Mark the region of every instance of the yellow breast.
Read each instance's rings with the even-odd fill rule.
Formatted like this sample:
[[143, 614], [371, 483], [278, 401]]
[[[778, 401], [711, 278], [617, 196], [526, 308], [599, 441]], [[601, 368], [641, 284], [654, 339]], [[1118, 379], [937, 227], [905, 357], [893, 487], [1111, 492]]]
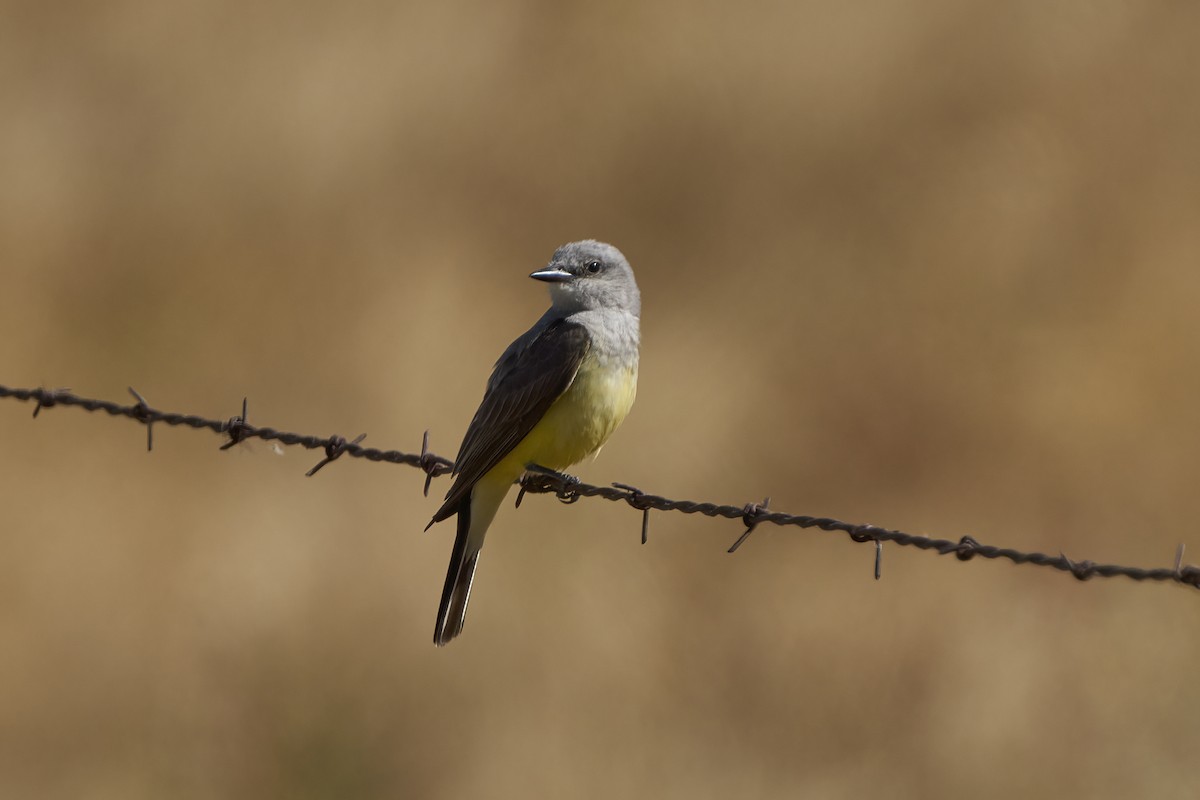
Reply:
[[637, 381], [637, 366], [601, 365], [591, 358], [584, 362], [571, 386], [547, 411], [543, 418], [517, 446], [494, 470], [516, 478], [532, 463], [554, 470], [562, 470], [597, 452], [627, 415], [634, 401]]

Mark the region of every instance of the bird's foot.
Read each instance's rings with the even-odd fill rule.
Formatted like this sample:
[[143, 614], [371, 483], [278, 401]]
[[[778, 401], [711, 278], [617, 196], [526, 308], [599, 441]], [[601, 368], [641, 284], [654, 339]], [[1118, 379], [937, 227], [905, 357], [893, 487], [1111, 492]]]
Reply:
[[576, 489], [581, 482], [577, 477], [534, 464], [529, 464], [519, 483], [521, 488], [516, 503], [518, 507], [526, 491], [554, 493], [562, 501], [566, 503], [574, 503], [580, 496]]
[[526, 468], [526, 472], [550, 477], [558, 480], [568, 485], [576, 485], [581, 483], [580, 479], [572, 475], [535, 464], [529, 464]]

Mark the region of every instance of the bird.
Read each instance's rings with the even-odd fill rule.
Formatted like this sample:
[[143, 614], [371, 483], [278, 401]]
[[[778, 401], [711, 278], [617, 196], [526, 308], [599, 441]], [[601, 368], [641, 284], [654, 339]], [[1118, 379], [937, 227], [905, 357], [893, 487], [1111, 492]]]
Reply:
[[452, 469], [453, 483], [426, 529], [457, 514], [457, 529], [435, 625], [434, 642], [440, 648], [462, 633], [474, 576], [487, 530], [513, 484], [528, 470], [558, 472], [597, 453], [631, 410], [636, 394], [640, 341], [640, 295], [631, 266], [623, 254], [613, 245], [590, 239], [561, 245], [546, 265], [528, 276], [548, 284], [551, 306], [535, 324], [510, 344], [495, 364], [480, 405], [466, 431]]

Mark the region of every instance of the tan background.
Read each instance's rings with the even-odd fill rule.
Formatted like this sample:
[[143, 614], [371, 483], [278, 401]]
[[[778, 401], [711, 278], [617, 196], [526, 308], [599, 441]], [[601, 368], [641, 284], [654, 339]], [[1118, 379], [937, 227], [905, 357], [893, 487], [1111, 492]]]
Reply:
[[[436, 451], [452, 456], [496, 355], [545, 308], [544, 287], [525, 279], [563, 241], [592, 236], [616, 242], [635, 264], [645, 302], [641, 395], [634, 413], [583, 478], [738, 504], [770, 495], [776, 508], [1116, 563], [1168, 566], [1180, 540], [1199, 551], [1200, 355], [1200, 4], [1140, 2], [927, 3], [520, 3], [15, 3], [0, 26], [0, 383], [59, 386], [115, 400], [132, 383], [157, 407], [228, 418], [248, 394], [252, 422], [414, 450], [429, 427]], [[161, 428], [151, 455], [137, 425], [60, 408], [31, 421], [29, 405], [0, 402], [0, 795], [43, 798], [364, 797], [1194, 797], [1199, 736], [1198, 593], [1119, 579], [1081, 584], [1058, 572], [886, 548], [883, 581], [870, 581], [871, 549], [837, 535], [766, 528], [728, 557], [738, 524], [659, 513], [643, 548], [631, 509], [591, 500], [567, 508], [544, 496], [501, 511], [483, 561], [465, 637], [442, 651], [429, 644], [453, 529], [420, 532], [436, 505], [411, 468], [343, 461], [306, 480], [319, 454], [254, 444], [226, 453], [212, 434]]]

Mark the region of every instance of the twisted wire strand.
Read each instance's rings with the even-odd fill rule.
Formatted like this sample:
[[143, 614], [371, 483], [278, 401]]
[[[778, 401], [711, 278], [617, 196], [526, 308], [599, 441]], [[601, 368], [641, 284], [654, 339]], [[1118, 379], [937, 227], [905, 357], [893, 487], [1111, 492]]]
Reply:
[[[1178, 547], [1174, 567], [1145, 568], [1072, 560], [1063, 554], [1051, 555], [983, 544], [968, 535], [955, 540], [932, 538], [871, 525], [855, 524], [831, 518], [792, 514], [769, 509], [769, 498], [760, 503], [749, 503], [741, 506], [672, 499], [620, 483], [604, 486], [586, 484], [571, 477], [539, 469], [528, 472], [521, 480], [517, 506], [526, 493], [549, 493], [567, 504], [586, 496], [624, 503], [642, 512], [642, 542], [646, 542], [650, 511], [676, 512], [739, 520], [747, 527], [727, 552], [734, 553], [762, 523], [842, 532], [858, 543], [874, 542], [876, 549], [876, 579], [880, 573], [881, 546], [884, 541], [956, 557], [963, 562], [978, 557], [1049, 567], [1068, 573], [1081, 580], [1122, 576], [1138, 581], [1164, 581], [1200, 588], [1200, 567], [1182, 564], [1183, 546]], [[66, 389], [0, 387], [0, 397], [35, 402], [33, 417], [54, 406], [73, 406], [132, 419], [146, 426], [148, 450], [153, 448], [152, 432], [154, 423], [208, 430], [228, 438], [220, 447], [225, 450], [247, 439], [255, 438], [324, 451], [326, 456], [306, 474], [310, 476], [342, 455], [374, 461], [406, 465], [422, 470], [426, 476], [424, 490], [427, 495], [432, 478], [451, 472], [453, 461], [428, 451], [428, 431], [424, 436], [422, 451], [416, 454], [361, 446], [365, 433], [350, 441], [339, 435], [325, 437], [288, 432], [248, 423], [245, 399], [240, 414], [225, 420], [153, 409], [136, 390], [128, 389], [137, 402], [131, 405], [79, 396]]]

